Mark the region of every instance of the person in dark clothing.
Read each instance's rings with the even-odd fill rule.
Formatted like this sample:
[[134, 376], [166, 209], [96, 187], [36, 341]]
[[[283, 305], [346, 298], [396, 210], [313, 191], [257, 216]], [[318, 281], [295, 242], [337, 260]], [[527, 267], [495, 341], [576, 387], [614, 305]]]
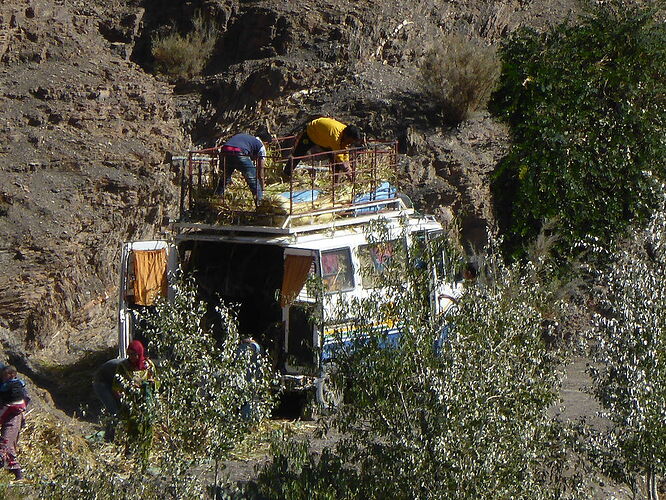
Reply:
[[105, 362], [96, 371], [93, 378], [93, 388], [96, 394], [109, 414], [110, 418], [105, 428], [104, 437], [106, 441], [113, 441], [115, 433], [115, 427], [117, 423], [119, 408], [118, 402], [113, 392], [112, 388], [119, 363], [123, 363], [123, 359], [117, 358]]
[[[252, 383], [261, 374], [260, 364], [261, 346], [251, 337], [246, 337], [241, 340], [236, 353], [237, 359], [246, 356], [248, 363], [245, 378], [248, 383]], [[254, 402], [252, 398], [248, 398], [241, 406], [241, 414], [243, 418], [247, 420], [252, 418], [254, 413]]]
[[105, 362], [96, 371], [93, 378], [93, 389], [105, 408], [111, 416], [116, 416], [119, 410], [118, 403], [113, 393], [112, 387], [118, 366], [124, 359], [116, 358]]
[[25, 382], [17, 377], [17, 369], [13, 366], [6, 366], [2, 371], [2, 383], [0, 387], [0, 400], [2, 404], [0, 411], [0, 459], [3, 465], [19, 480], [23, 478], [22, 469], [17, 459], [17, 445], [21, 430], [25, 421], [25, 410], [30, 399], [27, 394]]
[[216, 195], [223, 196], [226, 188], [231, 181], [233, 171], [238, 170], [243, 175], [255, 199], [257, 205], [261, 202], [263, 195], [263, 176], [264, 162], [266, 155], [266, 149], [263, 141], [270, 142], [271, 135], [263, 131], [256, 136], [242, 133], [234, 135], [221, 146], [222, 156], [222, 175], [215, 192]]
[[153, 430], [156, 392], [159, 388], [159, 381], [157, 377], [155, 364], [146, 356], [143, 344], [135, 339], [130, 342], [127, 347], [127, 356], [118, 367], [112, 388], [120, 406], [119, 417], [125, 421], [128, 439], [126, 452], [136, 451], [145, 463], [148, 459], [153, 439]]

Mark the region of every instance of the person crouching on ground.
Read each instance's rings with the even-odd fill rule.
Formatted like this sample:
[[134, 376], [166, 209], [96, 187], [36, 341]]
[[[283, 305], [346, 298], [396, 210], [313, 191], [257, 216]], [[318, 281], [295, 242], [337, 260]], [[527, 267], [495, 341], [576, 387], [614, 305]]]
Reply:
[[243, 175], [254, 197], [256, 206], [261, 202], [263, 195], [263, 174], [265, 158], [267, 154], [264, 142], [271, 142], [271, 136], [268, 132], [261, 131], [255, 136], [243, 133], [234, 135], [221, 146], [222, 156], [222, 174], [214, 194], [222, 197], [231, 180], [233, 172], [237, 170]]
[[[300, 161], [298, 157], [306, 155], [316, 145], [326, 151], [341, 151], [353, 146], [361, 145], [363, 141], [361, 130], [353, 125], [346, 125], [332, 118], [322, 117], [309, 122], [303, 132], [299, 135], [283, 170], [284, 179], [290, 179], [294, 170]], [[334, 153], [331, 158], [334, 174], [338, 177], [343, 174], [351, 181], [353, 177], [353, 173], [347, 153]]]
[[159, 384], [154, 363], [146, 357], [143, 344], [139, 340], [134, 340], [129, 343], [127, 350], [128, 358], [119, 364], [112, 388], [120, 406], [119, 416], [126, 424], [128, 443], [127, 451], [137, 451], [142, 459], [147, 461], [152, 444], [153, 436], [153, 431], [155, 392], [159, 389]]
[[17, 378], [17, 369], [13, 366], [6, 366], [2, 371], [2, 383], [0, 387], [0, 397], [2, 404], [0, 411], [0, 458], [9, 471], [13, 473], [16, 479], [20, 480], [23, 476], [22, 469], [17, 459], [17, 444], [25, 419], [25, 409], [30, 400], [25, 389], [25, 382]]
[[93, 378], [93, 389], [108, 414], [108, 419], [104, 433], [104, 439], [108, 442], [114, 441], [116, 423], [119, 411], [119, 404], [113, 392], [113, 385], [118, 366], [124, 360], [116, 358], [105, 362], [96, 371]]

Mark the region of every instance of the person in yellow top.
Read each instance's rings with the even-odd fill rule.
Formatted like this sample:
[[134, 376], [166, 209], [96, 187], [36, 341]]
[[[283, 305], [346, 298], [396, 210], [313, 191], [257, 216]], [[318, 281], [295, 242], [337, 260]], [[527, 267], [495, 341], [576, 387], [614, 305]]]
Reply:
[[309, 122], [303, 132], [298, 136], [284, 169], [284, 179], [289, 179], [294, 169], [300, 161], [300, 157], [306, 155], [314, 146], [318, 146], [325, 151], [332, 151], [337, 152], [331, 155], [331, 162], [334, 173], [344, 173], [349, 180], [353, 176], [349, 161], [349, 155], [341, 151], [353, 146], [359, 145], [363, 142], [361, 130], [353, 125], [346, 125], [332, 118], [322, 117]]

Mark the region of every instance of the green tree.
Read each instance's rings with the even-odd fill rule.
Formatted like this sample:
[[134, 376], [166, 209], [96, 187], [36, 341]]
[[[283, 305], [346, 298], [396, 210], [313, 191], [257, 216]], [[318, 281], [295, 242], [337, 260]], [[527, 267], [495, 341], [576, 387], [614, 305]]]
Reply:
[[80, 454], [61, 451], [60, 465], [55, 476], [40, 478], [38, 489], [41, 498], [86, 499], [141, 499], [145, 498], [200, 499], [208, 495], [209, 469], [214, 469], [216, 487], [219, 464], [271, 410], [277, 381], [264, 356], [253, 356], [251, 351], [240, 350], [235, 317], [231, 307], [223, 306], [216, 309], [223, 330], [221, 338], [215, 338], [207, 326], [210, 316], [209, 307], [198, 298], [196, 288], [192, 281], [186, 279], [175, 284], [173, 300], [158, 302], [152, 312], [144, 316], [146, 326], [143, 333], [150, 339], [148, 345], [156, 363], [161, 386], [152, 402], [131, 409], [136, 412], [151, 412], [150, 422], [156, 432], [148, 464], [140, 454], [124, 455], [120, 449], [102, 449], [94, 462], [84, 460]]
[[514, 143], [511, 151], [498, 168], [493, 188], [497, 212], [508, 248], [515, 256], [523, 253], [525, 244], [537, 235], [544, 220], [557, 220], [562, 238], [560, 250], [567, 254], [583, 236], [591, 235], [607, 242], [612, 235], [622, 233], [633, 220], [644, 220], [653, 208], [655, 200], [649, 187], [648, 172], [660, 179], [664, 178], [666, 103], [666, 28], [651, 7], [637, 6], [619, 0], [599, 3], [575, 24], [565, 23], [543, 33], [527, 29], [519, 30], [501, 48], [503, 67], [500, 86], [494, 97], [492, 109], [510, 125]]
[[[216, 465], [227, 456], [230, 450], [241, 441], [257, 422], [266, 417], [271, 412], [276, 379], [264, 355], [255, 355], [249, 350], [242, 350], [232, 307], [223, 305], [216, 308], [223, 328], [222, 338], [214, 338], [205, 320], [209, 306], [197, 298], [196, 286], [187, 279], [175, 285], [174, 299], [157, 303], [154, 311], [146, 316], [148, 326], [144, 332], [150, 340], [149, 346], [159, 360], [159, 374], [161, 385], [157, 409], [157, 419], [163, 430], [160, 436], [164, 466], [176, 463], [189, 467], [190, 462], [208, 464], [211, 460]], [[174, 461], [174, 456], [182, 457], [184, 462]]]
[[597, 312], [595, 319], [595, 358], [598, 363], [591, 371], [594, 381], [593, 392], [603, 407], [613, 426], [602, 436], [597, 455], [605, 470], [617, 479], [629, 484], [635, 493], [639, 486], [638, 476], [648, 477], [648, 497], [657, 499], [655, 478], [666, 474], [666, 206], [662, 200], [661, 206], [645, 228], [634, 228], [627, 239], [610, 252], [610, 269], [596, 272]]
[[[566, 475], [568, 430], [547, 412], [557, 400], [561, 353], [545, 347], [544, 334], [558, 319], [562, 303], [540, 284], [545, 268], [534, 265], [506, 267], [495, 256], [487, 259], [486, 272], [476, 284], [468, 283], [455, 311], [440, 319], [433, 315], [428, 300], [432, 269], [418, 262], [434, 262], [439, 252], [429, 245], [412, 249], [401, 259], [395, 259], [382, 275], [383, 286], [374, 290], [368, 298], [343, 304], [337, 316], [348, 321], [340, 332], [340, 340], [352, 333], [359, 339], [353, 346], [342, 343], [336, 353], [331, 382], [344, 389], [344, 400], [329, 421], [344, 437], [334, 448], [325, 450], [319, 459], [308, 453], [307, 444], [288, 442], [276, 445], [273, 462], [261, 473], [256, 490], [269, 498], [475, 498], [582, 498], [576, 477]], [[397, 345], [390, 341], [381, 325], [399, 324], [401, 336]], [[448, 325], [448, 337], [437, 350], [434, 344], [441, 336], [443, 323]]]

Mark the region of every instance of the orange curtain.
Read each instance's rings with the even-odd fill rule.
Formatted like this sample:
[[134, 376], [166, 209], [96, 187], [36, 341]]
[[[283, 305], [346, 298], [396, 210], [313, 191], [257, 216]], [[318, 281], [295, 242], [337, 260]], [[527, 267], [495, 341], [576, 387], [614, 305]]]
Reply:
[[303, 287], [307, 278], [312, 265], [313, 260], [313, 256], [287, 255], [284, 262], [284, 271], [281, 291], [280, 306], [283, 307], [292, 302], [296, 297]]
[[134, 298], [135, 304], [142, 305], [152, 305], [158, 297], [165, 297], [167, 292], [167, 258], [166, 249], [160, 250], [142, 250], [133, 252], [134, 260]]

